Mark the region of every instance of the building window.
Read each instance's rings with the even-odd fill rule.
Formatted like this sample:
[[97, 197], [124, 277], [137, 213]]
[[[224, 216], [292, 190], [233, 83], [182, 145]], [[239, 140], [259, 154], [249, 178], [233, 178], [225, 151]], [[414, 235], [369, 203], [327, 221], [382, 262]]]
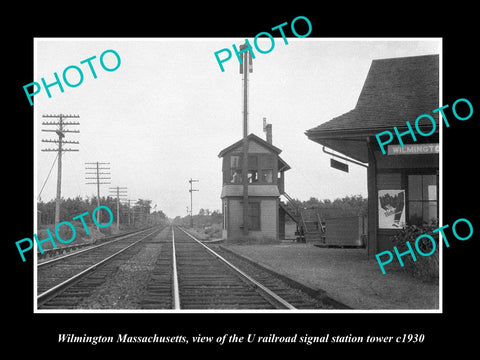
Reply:
[[248, 158], [248, 168], [252, 170], [257, 170], [258, 168], [258, 156], [254, 155], [249, 155]]
[[258, 178], [258, 156], [254, 155], [249, 155], [248, 158], [248, 170], [247, 177], [248, 183], [257, 183], [259, 179]]
[[230, 158], [230, 171], [229, 182], [234, 184], [238, 184], [242, 183], [241, 159], [241, 155], [231, 155]]
[[408, 209], [409, 210], [408, 221], [408, 225], [417, 225], [419, 226], [425, 223], [429, 224], [434, 220], [438, 219], [438, 200], [437, 196], [438, 182], [438, 175], [421, 175], [417, 174], [415, 175], [408, 175], [408, 198], [409, 202]]
[[240, 156], [238, 155], [233, 155], [231, 156], [230, 157], [230, 168], [233, 169], [237, 169], [241, 167], [240, 160]]
[[231, 169], [230, 172], [230, 183], [237, 184], [241, 184], [242, 182], [242, 174], [241, 170], [233, 169]]
[[248, 206], [248, 226], [249, 230], [260, 230], [260, 204], [259, 202], [255, 202], [253, 203], [249, 203]]
[[248, 179], [248, 183], [257, 183], [258, 181], [258, 174], [257, 170], [249, 170], [248, 173], [247, 177]]
[[262, 172], [262, 181], [265, 183], [273, 183], [273, 169], [263, 169]]

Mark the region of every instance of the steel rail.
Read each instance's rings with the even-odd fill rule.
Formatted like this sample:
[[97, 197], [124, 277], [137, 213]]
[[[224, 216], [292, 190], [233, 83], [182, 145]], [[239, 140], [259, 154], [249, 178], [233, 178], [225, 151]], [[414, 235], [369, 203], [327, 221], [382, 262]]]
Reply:
[[192, 239], [202, 246], [207, 250], [213, 255], [235, 271], [236, 272], [262, 292], [276, 307], [289, 309], [293, 310], [297, 309], [295, 307], [285, 300], [266, 287], [238, 268], [220, 255], [214, 251], [183, 229], [177, 226], [177, 227]]
[[172, 225], [172, 259], [173, 281], [173, 305], [174, 309], [179, 310], [180, 308], [180, 303], [179, 286], [177, 269], [176, 258], [175, 245], [174, 230]]
[[86, 269], [57, 285], [37, 296], [37, 308], [41, 305], [55, 296], [59, 292], [63, 290], [75, 282], [79, 280], [99, 267], [125, 251], [131, 247], [151, 236], [151, 235], [160, 230], [157, 229], [151, 233], [145, 236], [122, 249], [102, 260]]
[[145, 229], [134, 232], [129, 232], [131, 233], [121, 235], [109, 241], [104, 242], [98, 245], [96, 245], [77, 251], [73, 251], [69, 253], [62, 256], [56, 257], [52, 259], [37, 263], [37, 269], [41, 267], [69, 257], [78, 255], [82, 253], [87, 252], [106, 245], [111, 244], [124, 239], [130, 236], [133, 236], [140, 233], [145, 232], [151, 229], [150, 227], [149, 229]]

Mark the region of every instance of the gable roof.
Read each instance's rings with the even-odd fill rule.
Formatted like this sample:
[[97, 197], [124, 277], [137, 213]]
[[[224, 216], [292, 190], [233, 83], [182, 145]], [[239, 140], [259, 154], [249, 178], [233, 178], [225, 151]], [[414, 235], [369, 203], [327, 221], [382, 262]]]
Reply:
[[[438, 124], [438, 113], [431, 114], [433, 110], [439, 107], [439, 55], [426, 55], [421, 56], [396, 58], [373, 60], [355, 108], [316, 127], [306, 131], [305, 133], [309, 139], [362, 162], [368, 163], [367, 137], [378, 134], [381, 130], [392, 130], [394, 125], [399, 129], [406, 129], [406, 121], [413, 123], [417, 117], [423, 114], [430, 114]], [[430, 131], [432, 125], [428, 122], [419, 123], [420, 128]], [[438, 125], [435, 132], [439, 131]]]
[[369, 71], [355, 108], [316, 127], [306, 131], [308, 137], [314, 135], [321, 136], [323, 132], [330, 135], [334, 132], [350, 132], [357, 130], [377, 133], [380, 128], [405, 127], [406, 121], [413, 122], [419, 115], [427, 113], [432, 115], [438, 124], [438, 113], [432, 114], [432, 110], [439, 108], [439, 55], [417, 56], [373, 60]]
[[[262, 146], [267, 148], [273, 152], [277, 154], [281, 154], [282, 150], [276, 147], [252, 133], [247, 136], [248, 141], [254, 141], [261, 145]], [[233, 150], [238, 147], [242, 146], [243, 142], [243, 138], [235, 143], [220, 151], [218, 157], [222, 157], [227, 153]]]
[[[279, 171], [286, 171], [292, 168], [278, 155], [282, 152], [282, 150], [264, 140], [256, 135], [252, 133], [247, 136], [248, 141], [253, 141], [277, 154], [278, 162], [278, 167]], [[242, 146], [243, 144], [243, 138], [219, 152], [218, 157], [224, 157], [228, 153]]]

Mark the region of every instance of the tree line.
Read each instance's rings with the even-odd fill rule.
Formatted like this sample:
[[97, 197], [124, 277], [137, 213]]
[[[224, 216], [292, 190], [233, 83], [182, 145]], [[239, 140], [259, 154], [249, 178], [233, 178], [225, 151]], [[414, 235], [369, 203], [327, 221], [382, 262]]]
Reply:
[[[120, 224], [129, 225], [133, 227], [142, 226], [149, 223], [163, 221], [167, 220], [167, 216], [160, 210], [155, 209], [151, 213], [151, 200], [141, 199], [130, 205], [120, 202], [119, 206]], [[84, 199], [80, 196], [73, 198], [62, 198], [60, 204], [60, 222], [65, 221], [71, 221], [73, 217], [77, 216], [86, 212], [92, 214], [93, 210], [97, 207], [97, 199], [94, 197]], [[47, 202], [41, 201], [37, 202], [37, 216], [39, 225], [47, 225], [54, 224], [55, 220], [55, 200], [51, 200]], [[115, 197], [100, 197], [100, 205], [106, 206], [111, 210], [114, 217], [114, 223], [116, 223], [117, 215], [117, 201]], [[101, 211], [98, 213], [106, 219], [99, 218], [101, 222], [109, 221], [107, 212]], [[83, 217], [88, 224], [92, 222], [91, 217]]]
[[[214, 224], [222, 224], [222, 213], [218, 210], [212, 211], [208, 209], [201, 208], [198, 213], [192, 216], [195, 226], [203, 228], [212, 226]], [[191, 217], [188, 215], [183, 217], [177, 216], [174, 220], [174, 224], [185, 226], [189, 226]]]
[[368, 200], [361, 195], [353, 195], [351, 196], [347, 196], [333, 200], [327, 199], [320, 200], [315, 197], [311, 197], [305, 201], [301, 201], [297, 199], [293, 199], [293, 202], [296, 207], [300, 209], [311, 209], [313, 208], [317, 209], [322, 218], [331, 218], [357, 216], [367, 216]]

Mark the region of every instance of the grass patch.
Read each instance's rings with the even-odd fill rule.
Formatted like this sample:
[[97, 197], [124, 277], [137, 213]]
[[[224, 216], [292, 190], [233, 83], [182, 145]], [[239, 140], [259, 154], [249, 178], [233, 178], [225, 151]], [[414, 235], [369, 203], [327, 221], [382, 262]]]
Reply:
[[[100, 239], [112, 235], [116, 234], [116, 226], [111, 226], [104, 228], [98, 228], [93, 224], [86, 224], [89, 232], [88, 236], [85, 229], [81, 223], [71, 222], [75, 229], [75, 236], [72, 240], [73, 234], [72, 229], [67, 225], [60, 226], [58, 230], [58, 234], [61, 239], [65, 241], [69, 241], [68, 243], [62, 242], [59, 240], [55, 231], [55, 224], [40, 226], [36, 233], [39, 241], [41, 241], [49, 237], [47, 230], [48, 228], [57, 248], [67, 247], [73, 245], [93, 243], [96, 239]], [[43, 250], [53, 249], [52, 241], [46, 241], [40, 244]]]
[[221, 239], [222, 237], [222, 226], [221, 224], [213, 223], [215, 224], [208, 225], [202, 228], [187, 228], [187, 232], [188, 231], [199, 240], [210, 240]]

